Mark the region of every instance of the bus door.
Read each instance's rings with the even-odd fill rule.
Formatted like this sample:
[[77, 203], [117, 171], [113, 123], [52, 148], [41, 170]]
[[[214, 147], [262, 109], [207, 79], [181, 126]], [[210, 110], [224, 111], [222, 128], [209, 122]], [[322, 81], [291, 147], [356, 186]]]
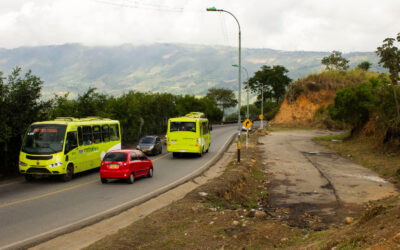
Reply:
[[197, 123], [199, 124], [199, 133], [198, 137], [199, 135], [198, 140], [199, 140], [200, 150], [203, 150], [204, 152], [205, 144], [204, 146], [203, 131], [203, 123], [201, 122]]
[[204, 122], [203, 125], [203, 133], [204, 147], [206, 151], [208, 148], [210, 143], [210, 139], [208, 126], [208, 122]]
[[[77, 136], [77, 132], [75, 131], [71, 131], [67, 133], [64, 151], [65, 159], [65, 163], [72, 162], [74, 166], [74, 172], [79, 172], [78, 166], [79, 158], [79, 153]], [[67, 167], [67, 165], [64, 166]]]

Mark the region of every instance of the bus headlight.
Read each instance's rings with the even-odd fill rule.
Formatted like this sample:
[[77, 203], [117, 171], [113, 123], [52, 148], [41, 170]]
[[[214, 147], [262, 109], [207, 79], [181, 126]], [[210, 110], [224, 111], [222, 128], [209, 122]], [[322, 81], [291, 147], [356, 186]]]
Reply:
[[49, 167], [57, 167], [62, 165], [64, 163], [62, 162], [55, 162], [57, 163], [50, 164]]
[[154, 147], [155, 146], [151, 146], [150, 145], [149, 150], [152, 150]]
[[19, 161], [19, 165], [20, 165], [24, 167], [25, 167], [29, 165], [21, 161]]

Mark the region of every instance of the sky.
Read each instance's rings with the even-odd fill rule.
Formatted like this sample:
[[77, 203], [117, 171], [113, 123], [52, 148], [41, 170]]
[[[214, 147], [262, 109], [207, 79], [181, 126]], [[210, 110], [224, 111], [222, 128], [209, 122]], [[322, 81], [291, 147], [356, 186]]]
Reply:
[[241, 31], [241, 43], [243, 48], [266, 48], [291, 51], [330, 51], [337, 50], [345, 53], [356, 51], [375, 51], [386, 37], [395, 37], [400, 31], [400, 0], [245, 0], [103, 0], [0, 0], [0, 47], [9, 49], [24, 46], [56, 45], [70, 43], [76, 43], [92, 46], [115, 46], [126, 44], [178, 43], [212, 45], [238, 46], [238, 26], [234, 18], [226, 12], [207, 12], [205, 8], [214, 7], [231, 12], [239, 20]]

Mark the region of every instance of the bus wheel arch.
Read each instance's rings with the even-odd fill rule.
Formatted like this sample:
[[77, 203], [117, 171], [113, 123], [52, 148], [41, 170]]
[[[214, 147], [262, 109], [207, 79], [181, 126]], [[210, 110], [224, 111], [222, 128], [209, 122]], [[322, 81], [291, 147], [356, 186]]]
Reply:
[[67, 182], [71, 180], [73, 176], [74, 172], [74, 165], [71, 163], [69, 163], [66, 169], [66, 173], [62, 175], [62, 180], [65, 182]]
[[32, 174], [25, 174], [24, 177], [27, 182], [30, 182], [36, 179], [35, 178]]

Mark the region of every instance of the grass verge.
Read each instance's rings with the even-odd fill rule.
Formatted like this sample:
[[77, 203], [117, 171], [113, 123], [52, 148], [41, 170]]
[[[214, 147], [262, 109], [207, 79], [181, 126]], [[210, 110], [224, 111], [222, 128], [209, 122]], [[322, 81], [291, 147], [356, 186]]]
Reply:
[[375, 139], [367, 137], [362, 137], [360, 136], [348, 139], [349, 135], [349, 131], [341, 135], [331, 135], [323, 137], [317, 137], [313, 139], [320, 144], [323, 145], [336, 152], [343, 157], [347, 158], [355, 162], [376, 172], [386, 179], [394, 183], [400, 183], [400, 151], [395, 151], [389, 152], [377, 145]]

